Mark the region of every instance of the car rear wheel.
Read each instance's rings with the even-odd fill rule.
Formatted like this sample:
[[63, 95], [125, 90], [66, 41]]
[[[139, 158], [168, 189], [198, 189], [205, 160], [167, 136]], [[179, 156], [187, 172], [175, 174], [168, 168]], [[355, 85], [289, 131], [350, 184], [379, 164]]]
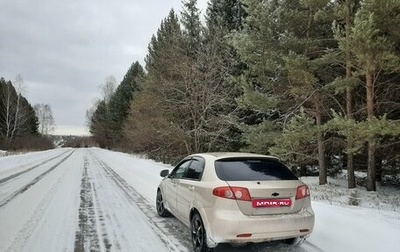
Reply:
[[162, 194], [160, 190], [157, 191], [156, 203], [156, 207], [158, 215], [162, 217], [166, 217], [170, 216], [170, 213], [165, 208], [163, 199]]
[[191, 224], [190, 226], [192, 242], [193, 248], [195, 252], [201, 252], [214, 251], [214, 249], [213, 248], [209, 248], [207, 244], [206, 231], [203, 224], [202, 220], [199, 214], [195, 212], [191, 220]]

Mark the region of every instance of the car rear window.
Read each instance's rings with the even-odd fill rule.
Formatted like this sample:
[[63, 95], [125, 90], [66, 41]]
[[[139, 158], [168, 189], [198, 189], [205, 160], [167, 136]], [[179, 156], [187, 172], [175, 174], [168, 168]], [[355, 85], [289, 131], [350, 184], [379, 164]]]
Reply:
[[215, 167], [217, 175], [221, 180], [228, 181], [260, 181], [283, 180], [299, 180], [290, 170], [290, 169], [278, 161], [271, 159], [249, 158], [236, 158], [234, 159], [230, 158], [228, 159], [222, 159], [215, 161]]

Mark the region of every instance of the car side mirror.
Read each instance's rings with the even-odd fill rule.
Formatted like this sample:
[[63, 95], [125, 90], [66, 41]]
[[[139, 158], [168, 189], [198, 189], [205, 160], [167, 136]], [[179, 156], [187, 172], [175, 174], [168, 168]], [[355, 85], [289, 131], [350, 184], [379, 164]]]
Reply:
[[163, 177], [165, 177], [169, 175], [169, 170], [165, 169], [166, 170], [162, 170], [160, 173], [160, 176]]

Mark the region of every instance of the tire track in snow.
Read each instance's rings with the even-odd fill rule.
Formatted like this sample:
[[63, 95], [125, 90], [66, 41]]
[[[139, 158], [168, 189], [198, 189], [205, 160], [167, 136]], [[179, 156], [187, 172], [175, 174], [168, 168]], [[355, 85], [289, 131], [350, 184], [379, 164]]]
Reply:
[[[42, 197], [38, 205], [33, 209], [32, 213], [29, 218], [24, 224], [23, 226], [18, 232], [11, 244], [4, 252], [15, 252], [26, 251], [26, 245], [31, 237], [35, 232], [35, 230], [38, 226], [44, 219], [45, 214], [53, 200], [56, 195], [59, 185], [62, 181], [62, 175], [58, 179], [49, 189]], [[69, 155], [54, 166], [53, 170], [73, 154], [71, 152]]]
[[[189, 229], [174, 218], [161, 218], [156, 214], [154, 206], [131, 186], [105, 162], [92, 154], [94, 160], [105, 173], [108, 178], [116, 184], [119, 189], [123, 192], [128, 201], [138, 206], [147, 218], [147, 220], [152, 228], [160, 239], [170, 251], [189, 251], [191, 248]], [[165, 235], [167, 234], [173, 234], [171, 235]]]
[[38, 224], [42, 219], [44, 214], [56, 192], [56, 183], [44, 196], [38, 206], [34, 209], [33, 213], [30, 217], [30, 219], [25, 223], [23, 227], [19, 232], [12, 244], [4, 251], [9, 252], [18, 252], [23, 251], [27, 242], [33, 233]]
[[[118, 242], [111, 244], [109, 234], [106, 229], [106, 222], [105, 218], [109, 217], [110, 213], [105, 213], [106, 208], [101, 204], [96, 187], [102, 187], [95, 178], [95, 170], [100, 168], [91, 166], [87, 155], [84, 158], [84, 167], [82, 173], [80, 197], [81, 201], [79, 209], [79, 226], [75, 236], [75, 243], [74, 252], [88, 252], [107, 251], [105, 252], [120, 250], [120, 246]], [[93, 182], [89, 181], [93, 180]]]
[[34, 165], [25, 170], [11, 175], [2, 179], [0, 179], [0, 185], [10, 180], [26, 173], [34, 169], [51, 161], [55, 159], [68, 152], [67, 150], [66, 152], [60, 153], [60, 154], [46, 160], [41, 162], [41, 163]]
[[73, 154], [75, 150], [74, 150], [54, 165], [49, 169], [38, 176], [30, 182], [23, 187], [19, 189], [7, 197], [2, 201], [0, 203], [0, 208], [5, 206], [6, 205], [18, 196], [25, 192], [26, 191], [32, 186], [34, 185], [55, 169], [62, 163], [67, 159]]
[[100, 243], [97, 232], [96, 223], [97, 222], [96, 217], [95, 208], [93, 199], [94, 194], [92, 188], [93, 188], [89, 180], [88, 169], [88, 160], [86, 156], [84, 158], [84, 166], [82, 172], [80, 199], [81, 200], [79, 210], [79, 229], [76, 233], [75, 238], [75, 245], [74, 252], [95, 251], [100, 251]]

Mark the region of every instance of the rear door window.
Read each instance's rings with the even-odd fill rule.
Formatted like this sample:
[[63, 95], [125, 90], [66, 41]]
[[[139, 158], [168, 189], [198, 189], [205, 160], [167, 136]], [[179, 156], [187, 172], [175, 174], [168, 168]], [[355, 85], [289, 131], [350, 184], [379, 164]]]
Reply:
[[273, 159], [247, 158], [236, 158], [234, 159], [231, 158], [227, 159], [222, 159], [215, 161], [215, 166], [217, 175], [221, 180], [228, 181], [262, 181], [285, 180], [298, 180], [298, 178], [292, 173], [288, 167], [278, 161]]

